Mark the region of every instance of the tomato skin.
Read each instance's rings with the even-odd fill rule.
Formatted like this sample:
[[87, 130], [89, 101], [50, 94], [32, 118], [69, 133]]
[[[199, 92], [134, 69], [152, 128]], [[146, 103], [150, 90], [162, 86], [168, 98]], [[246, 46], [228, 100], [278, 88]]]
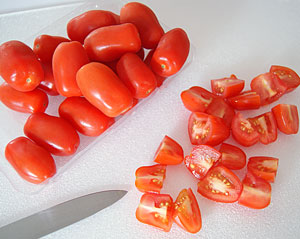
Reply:
[[246, 163], [246, 156], [245, 152], [238, 147], [230, 144], [224, 143], [222, 143], [220, 148], [219, 151], [221, 153], [221, 157], [218, 163], [232, 170], [239, 170], [245, 167]]
[[297, 107], [296, 105], [283, 104], [279, 104], [272, 108], [272, 112], [274, 116], [277, 123], [278, 129], [282, 132], [286, 134], [297, 134], [299, 129], [299, 119]]
[[105, 115], [98, 109], [91, 104], [83, 97], [69, 97], [62, 102], [59, 107], [59, 113], [60, 117], [66, 120], [79, 132], [84, 135], [89, 136], [98, 136], [104, 132], [107, 129], [115, 122], [114, 118], [111, 118]]
[[26, 136], [44, 148], [52, 154], [60, 156], [66, 156], [71, 155], [75, 153], [79, 145], [80, 141], [79, 136], [74, 128], [66, 120], [59, 117], [53, 116], [43, 113], [38, 112], [33, 114], [29, 116], [24, 126], [24, 132]]
[[18, 137], [8, 143], [5, 149], [5, 156], [8, 161], [13, 167], [20, 176], [27, 181], [34, 184], [39, 184], [50, 178], [56, 174], [56, 166], [54, 160], [49, 152], [44, 149], [29, 139], [25, 137]]
[[117, 73], [119, 77], [125, 84], [131, 92], [134, 98], [140, 99], [148, 97], [156, 88], [156, 78], [154, 74], [148, 66], [142, 61], [140, 57], [133, 53], [125, 53], [120, 59], [117, 64], [116, 69], [117, 67]]
[[41, 35], [34, 39], [33, 51], [37, 56], [40, 60], [41, 62], [46, 63], [52, 63], [52, 60], [53, 54], [56, 48], [60, 43], [65, 42], [70, 42], [70, 40], [64, 37], [58, 36], [45, 35]]
[[245, 83], [245, 81], [243, 80], [237, 79], [236, 76], [232, 77], [219, 79], [211, 80], [211, 85], [212, 93], [225, 98], [231, 97], [237, 95], [243, 90]]
[[180, 28], [176, 28], [169, 31], [162, 36], [155, 51], [151, 60], [151, 67], [154, 72], [159, 75], [164, 77], [168, 77], [175, 74], [181, 69], [185, 62], [189, 54], [190, 48], [190, 44], [189, 39], [185, 31]]
[[54, 79], [52, 67], [52, 63], [42, 63], [42, 65], [44, 72], [44, 80], [39, 83], [41, 84], [37, 87], [39, 88], [46, 92], [49, 96], [50, 95], [54, 96], [59, 95], [59, 94], [56, 88]]
[[100, 110], [106, 115], [110, 117], [115, 117], [125, 112], [132, 107], [133, 103], [133, 98], [131, 93], [129, 90], [113, 71], [107, 66], [101, 63], [96, 62], [92, 62], [84, 66], [78, 71], [77, 76], [77, 82], [80, 89], [83, 95], [89, 102]]
[[159, 22], [154, 12], [147, 6], [141, 3], [135, 2], [126, 3], [122, 8], [120, 12], [120, 23], [130, 23], [134, 24], [137, 28], [139, 32], [141, 38], [142, 46], [147, 49], [152, 49], [156, 47], [159, 41], [163, 35], [164, 31]]
[[101, 27], [107, 26], [114, 25], [118, 24], [118, 19], [115, 14], [109, 11], [101, 10], [91, 10], [83, 13], [78, 16], [75, 17], [70, 20], [67, 25], [67, 33], [69, 38], [74, 41], [78, 41], [83, 44], [86, 37], [92, 31]]
[[231, 106], [238, 110], [244, 110], [257, 109], [261, 107], [260, 95], [253, 91], [245, 91], [238, 95], [231, 97], [227, 99]]
[[136, 218], [141, 222], [158, 228], [163, 230], [167, 232], [171, 229], [173, 223], [173, 219], [172, 219], [174, 211], [173, 200], [169, 194], [165, 194], [144, 193], [141, 198], [140, 203], [136, 211]]
[[35, 54], [30, 47], [23, 43], [19, 41], [9, 41], [4, 43], [0, 47], [0, 74], [3, 79], [11, 86], [15, 89], [24, 92], [31, 91], [36, 88], [39, 84], [44, 78], [44, 74], [43, 69]]
[[79, 69], [85, 64], [89, 63], [89, 59], [85, 50], [79, 42], [74, 41], [70, 42], [61, 43], [56, 49], [53, 56], [53, 63], [52, 61], [54, 79], [57, 90], [61, 95], [66, 97], [77, 96], [81, 96], [82, 94], [77, 84], [76, 79], [76, 74]]
[[169, 165], [174, 165], [182, 163], [182, 162], [184, 158], [184, 153], [182, 148], [180, 144], [179, 144], [174, 140], [168, 136], [166, 135], [161, 142], [155, 154], [154, 159], [155, 162], [160, 164]]
[[92, 61], [107, 62], [113, 61], [121, 57], [125, 53], [129, 52], [136, 53], [140, 50], [141, 46], [141, 42], [137, 28], [133, 24], [129, 23], [124, 23], [124, 24], [102, 27], [97, 29], [92, 32], [85, 38], [84, 42], [84, 46], [89, 57]]
[[44, 112], [46, 109], [48, 105], [48, 96], [42, 91], [38, 89], [34, 89], [33, 91], [27, 92], [22, 92], [18, 91], [13, 88], [8, 84], [4, 82], [0, 86], [0, 101], [4, 104], [9, 108], [16, 111], [26, 113], [40, 112]]

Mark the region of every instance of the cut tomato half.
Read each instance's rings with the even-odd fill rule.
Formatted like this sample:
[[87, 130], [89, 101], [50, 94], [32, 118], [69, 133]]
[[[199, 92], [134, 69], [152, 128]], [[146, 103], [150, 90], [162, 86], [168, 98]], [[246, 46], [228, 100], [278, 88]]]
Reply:
[[245, 167], [246, 163], [246, 156], [245, 152], [238, 147], [230, 144], [224, 143], [222, 143], [220, 148], [219, 151], [221, 153], [221, 157], [219, 161], [219, 163], [223, 165], [229, 169], [234, 170], [239, 170]]
[[245, 91], [238, 95], [233, 97], [228, 98], [228, 101], [233, 108], [239, 110], [245, 110], [256, 109], [260, 108], [261, 104], [260, 99], [260, 95], [253, 91]]
[[243, 80], [237, 79], [235, 75], [232, 77], [219, 79], [211, 80], [211, 84], [212, 92], [217, 95], [225, 98], [230, 97], [237, 95], [243, 90], [245, 83], [245, 81]]
[[279, 104], [271, 109], [274, 115], [275, 119], [277, 123], [278, 129], [282, 132], [286, 134], [295, 134], [298, 132], [299, 128], [299, 119], [297, 107], [296, 105], [283, 104]]

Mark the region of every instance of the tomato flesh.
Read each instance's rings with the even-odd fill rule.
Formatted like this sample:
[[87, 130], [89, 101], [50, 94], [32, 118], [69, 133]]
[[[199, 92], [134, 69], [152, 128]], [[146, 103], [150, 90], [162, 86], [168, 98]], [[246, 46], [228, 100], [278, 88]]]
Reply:
[[278, 129], [282, 132], [286, 134], [297, 134], [297, 133], [299, 129], [299, 119], [297, 107], [296, 105], [283, 104], [279, 104], [271, 109], [277, 123]]
[[245, 83], [245, 81], [243, 80], [238, 79], [234, 76], [233, 78], [223, 78], [221, 79], [211, 80], [211, 84], [212, 92], [217, 95], [225, 98], [230, 97], [237, 95], [243, 90]]
[[219, 151], [221, 153], [221, 157], [219, 161], [219, 163], [223, 165], [229, 169], [234, 170], [239, 170], [245, 167], [246, 163], [246, 156], [245, 152], [238, 147], [230, 144], [224, 143], [222, 143], [220, 148]]
[[253, 91], [245, 91], [238, 95], [231, 97], [227, 99], [231, 106], [238, 110], [244, 110], [257, 109], [261, 107], [260, 95]]

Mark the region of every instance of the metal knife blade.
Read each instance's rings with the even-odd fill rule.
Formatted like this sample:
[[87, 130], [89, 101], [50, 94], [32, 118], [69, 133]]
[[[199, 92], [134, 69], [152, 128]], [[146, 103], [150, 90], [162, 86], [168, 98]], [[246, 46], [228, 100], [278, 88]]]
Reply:
[[24, 218], [0, 228], [0, 238], [3, 239], [25, 239], [32, 239], [39, 238], [88, 217], [120, 200], [128, 192], [124, 190], [107, 190], [86, 195], [67, 201]]

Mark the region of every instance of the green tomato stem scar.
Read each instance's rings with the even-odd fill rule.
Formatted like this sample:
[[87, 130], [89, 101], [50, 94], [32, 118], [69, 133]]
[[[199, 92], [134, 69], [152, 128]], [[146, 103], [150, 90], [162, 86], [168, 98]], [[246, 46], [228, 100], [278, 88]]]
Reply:
[[27, 78], [26, 81], [28, 83], [32, 82], [31, 81], [31, 78]]
[[166, 67], [166, 65], [165, 64], [161, 64], [161, 68], [165, 69]]

